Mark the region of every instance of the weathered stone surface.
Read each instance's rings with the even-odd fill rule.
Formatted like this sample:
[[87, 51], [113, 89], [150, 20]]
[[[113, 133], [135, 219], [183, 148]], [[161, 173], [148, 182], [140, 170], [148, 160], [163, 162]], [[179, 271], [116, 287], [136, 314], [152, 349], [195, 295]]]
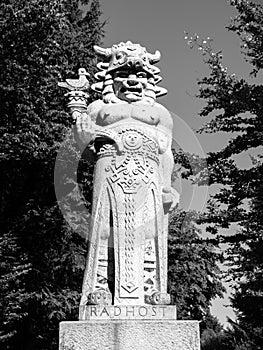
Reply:
[[92, 219], [87, 238], [90, 242], [83, 282], [79, 319], [85, 321], [85, 305], [170, 305], [170, 297], [167, 291], [167, 254], [168, 212], [179, 202], [179, 195], [171, 184], [171, 175], [175, 164], [171, 148], [173, 123], [172, 116], [165, 107], [156, 102], [156, 98], [165, 94], [167, 90], [157, 85], [161, 80], [160, 71], [155, 65], [160, 59], [160, 52], [150, 53], [142, 46], [128, 41], [105, 49], [95, 46], [95, 50], [103, 60], [97, 65], [100, 71], [94, 75], [99, 81], [90, 87], [102, 94], [102, 98], [87, 105], [87, 95], [86, 91], [89, 87], [85, 69], [79, 69], [79, 79], [67, 79], [58, 85], [68, 90], [69, 110], [76, 122], [76, 136], [83, 150], [89, 143], [96, 154], [93, 188]]
[[128, 319], [151, 320], [160, 320], [164, 319], [171, 320], [176, 320], [176, 306], [174, 305], [137, 305], [130, 305], [126, 306], [122, 305], [107, 305], [103, 306], [97, 305], [87, 305], [84, 310], [83, 313], [85, 320], [105, 320], [109, 319], [116, 320], [121, 319], [123, 320]]
[[79, 312], [80, 321], [60, 323], [60, 350], [200, 350], [199, 325], [198, 321], [176, 321], [176, 306], [170, 306], [170, 296], [167, 292], [167, 247], [169, 211], [179, 202], [179, 193], [172, 188], [171, 177], [174, 166], [174, 160], [171, 148], [172, 142], [173, 121], [170, 113], [165, 107], [156, 102], [156, 98], [166, 93], [166, 89], [156, 86], [161, 80], [159, 69], [155, 65], [160, 59], [160, 53], [150, 54], [142, 45], [125, 42], [106, 49], [95, 46], [95, 50], [104, 60], [97, 65], [100, 71], [94, 75], [99, 81], [90, 87], [102, 94], [102, 98], [87, 105], [89, 83], [86, 77], [87, 73], [85, 69], [79, 68], [79, 79], [67, 79], [58, 85], [68, 90], [69, 108], [73, 118], [76, 122], [76, 138], [82, 152], [88, 145], [96, 155], [94, 178], [92, 211], [90, 227], [87, 237], [89, 244]]
[[198, 321], [146, 320], [117, 320], [105, 321], [101, 320], [97, 321], [90, 321], [60, 322], [60, 346], [59, 350], [200, 350], [199, 325]]

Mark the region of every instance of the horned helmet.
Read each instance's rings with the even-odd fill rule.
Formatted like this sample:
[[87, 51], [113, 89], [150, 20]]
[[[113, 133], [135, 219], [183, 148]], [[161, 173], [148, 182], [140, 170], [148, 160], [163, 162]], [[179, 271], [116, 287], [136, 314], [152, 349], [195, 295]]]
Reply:
[[162, 79], [159, 75], [160, 69], [153, 65], [160, 60], [161, 56], [160, 52], [156, 51], [154, 55], [150, 53], [143, 47], [139, 44], [135, 44], [128, 40], [126, 43], [122, 42], [109, 48], [104, 49], [98, 46], [93, 46], [96, 53], [103, 58], [103, 62], [98, 63], [97, 66], [100, 71], [95, 74], [95, 78], [100, 81], [92, 85], [92, 89], [102, 94], [104, 102], [109, 102], [116, 101], [116, 97], [113, 88], [113, 79], [112, 75], [114, 71], [127, 68], [141, 69], [147, 73], [148, 79], [147, 88], [145, 93], [145, 97], [154, 102], [157, 97], [167, 94], [167, 90], [161, 87], [157, 87], [157, 85]]

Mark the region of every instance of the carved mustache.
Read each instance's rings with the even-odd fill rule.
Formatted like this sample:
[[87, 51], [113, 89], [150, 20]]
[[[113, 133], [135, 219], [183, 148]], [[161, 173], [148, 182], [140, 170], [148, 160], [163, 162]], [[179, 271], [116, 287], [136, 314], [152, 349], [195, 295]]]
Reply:
[[129, 83], [125, 82], [124, 83], [120, 90], [121, 93], [130, 92], [138, 94], [141, 94], [142, 92], [142, 87], [140, 83], [138, 83], [135, 85], [130, 85]]

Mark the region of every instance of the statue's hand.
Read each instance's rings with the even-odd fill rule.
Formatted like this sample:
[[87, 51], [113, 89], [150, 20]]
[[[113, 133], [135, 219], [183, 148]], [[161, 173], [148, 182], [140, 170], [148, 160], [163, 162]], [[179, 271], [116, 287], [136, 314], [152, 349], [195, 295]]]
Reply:
[[169, 189], [168, 187], [164, 187], [162, 191], [163, 203], [165, 213], [167, 213], [175, 209], [179, 202], [180, 196], [180, 195], [175, 189], [171, 187]]
[[76, 121], [76, 131], [78, 139], [80, 140], [83, 145], [87, 145], [88, 144], [92, 141], [96, 131], [96, 124], [92, 121], [90, 116], [85, 112], [80, 112], [76, 111], [73, 113], [73, 117]]
[[160, 154], [162, 154], [166, 152], [169, 145], [169, 139], [171, 138], [163, 133], [158, 133], [158, 138], [159, 150]]

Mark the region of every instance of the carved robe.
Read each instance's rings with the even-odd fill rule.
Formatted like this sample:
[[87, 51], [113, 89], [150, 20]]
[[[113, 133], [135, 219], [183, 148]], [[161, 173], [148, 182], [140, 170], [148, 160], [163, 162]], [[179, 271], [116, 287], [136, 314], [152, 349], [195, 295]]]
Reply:
[[159, 133], [155, 125], [159, 122], [151, 107], [151, 112], [148, 116], [149, 122], [144, 114], [143, 121], [134, 120], [135, 118], [126, 119], [115, 114], [115, 123], [106, 126], [107, 131], [122, 143], [122, 147], [120, 150], [110, 137], [98, 137], [95, 142], [98, 157], [94, 174], [94, 183], [92, 221], [89, 240], [90, 246], [84, 278], [82, 304], [85, 303], [86, 296], [98, 289], [110, 290], [112, 297], [111, 304], [143, 304], [152, 293], [156, 291], [166, 293], [167, 256], [166, 252], [167, 248], [167, 217], [164, 213], [162, 201], [163, 175], [160, 166], [160, 149], [158, 141]]

